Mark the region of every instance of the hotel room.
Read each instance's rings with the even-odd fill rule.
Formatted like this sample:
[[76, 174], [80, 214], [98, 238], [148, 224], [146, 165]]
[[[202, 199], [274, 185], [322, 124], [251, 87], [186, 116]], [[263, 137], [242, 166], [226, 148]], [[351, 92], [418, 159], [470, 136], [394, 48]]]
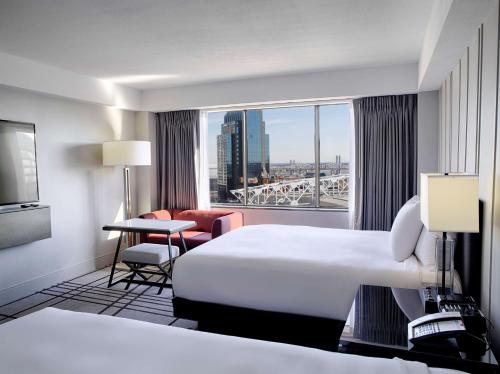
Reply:
[[500, 373], [500, 229], [500, 150], [500, 26], [500, 0], [263, 0], [166, 1], [155, 0], [0, 0], [0, 373], [245, 373]]

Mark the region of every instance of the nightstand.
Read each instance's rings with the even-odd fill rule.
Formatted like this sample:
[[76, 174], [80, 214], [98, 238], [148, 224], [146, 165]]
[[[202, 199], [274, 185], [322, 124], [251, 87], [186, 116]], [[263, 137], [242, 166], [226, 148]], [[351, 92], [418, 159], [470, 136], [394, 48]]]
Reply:
[[[378, 303], [376, 308], [354, 308], [356, 312], [362, 309], [364, 314], [362, 318], [366, 320], [378, 320], [375, 325], [367, 326], [368, 332], [363, 331], [362, 324], [359, 316], [352, 318], [350, 328], [346, 329], [339, 342], [339, 352], [374, 357], [392, 358], [396, 357], [406, 360], [423, 362], [432, 367], [455, 369], [470, 373], [500, 373], [499, 366], [497, 361], [490, 349], [484, 355], [467, 355], [458, 351], [452, 340], [443, 340], [435, 344], [432, 350], [422, 351], [413, 346], [410, 351], [406, 337], [407, 333], [407, 321], [402, 320], [396, 325], [392, 319], [389, 324], [387, 320], [378, 316], [396, 315], [402, 313], [395, 302], [385, 304]], [[378, 295], [391, 293], [391, 289], [387, 287], [369, 286], [361, 286], [365, 295], [369, 295], [371, 300]], [[395, 342], [393, 338], [395, 334], [403, 338]], [[359, 322], [358, 328], [354, 325]]]

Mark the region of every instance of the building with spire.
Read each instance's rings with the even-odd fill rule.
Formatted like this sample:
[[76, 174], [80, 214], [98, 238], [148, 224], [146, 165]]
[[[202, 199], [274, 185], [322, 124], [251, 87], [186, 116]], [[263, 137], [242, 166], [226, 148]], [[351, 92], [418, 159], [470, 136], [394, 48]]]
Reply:
[[[243, 128], [243, 111], [227, 112], [224, 118], [224, 123], [221, 124], [221, 133], [217, 137], [217, 186], [219, 202], [225, 202], [237, 199], [230, 192], [230, 190], [244, 187], [243, 172], [243, 143], [244, 139]], [[258, 185], [269, 181], [270, 162], [269, 151], [269, 136], [265, 131], [265, 122], [262, 115], [262, 110], [249, 110], [247, 113], [247, 181], [249, 186], [254, 185]]]

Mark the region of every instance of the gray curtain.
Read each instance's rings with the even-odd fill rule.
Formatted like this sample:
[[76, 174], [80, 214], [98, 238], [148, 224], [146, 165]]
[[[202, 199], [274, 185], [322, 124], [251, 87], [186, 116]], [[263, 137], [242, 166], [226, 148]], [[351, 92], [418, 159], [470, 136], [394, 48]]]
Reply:
[[[354, 228], [365, 230], [390, 230], [394, 219], [401, 206], [417, 192], [417, 95], [402, 95], [364, 98], [354, 100], [356, 169]], [[361, 287], [356, 299], [354, 336], [365, 340], [388, 344], [406, 344], [407, 326], [408, 320], [397, 304], [390, 289], [384, 288]]]
[[417, 177], [417, 95], [387, 96], [363, 98], [354, 100], [356, 168], [355, 193], [355, 205], [354, 220], [355, 228], [367, 230], [390, 230], [394, 219], [401, 206], [416, 193]]
[[199, 147], [199, 110], [183, 110], [156, 114], [157, 156], [157, 177], [158, 205], [159, 209], [197, 209], [197, 191], [195, 159], [195, 153]]

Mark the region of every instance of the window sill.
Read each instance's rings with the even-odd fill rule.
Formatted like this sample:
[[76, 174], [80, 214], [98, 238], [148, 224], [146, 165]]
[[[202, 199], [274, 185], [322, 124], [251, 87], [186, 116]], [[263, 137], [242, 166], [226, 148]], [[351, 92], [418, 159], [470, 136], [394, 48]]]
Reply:
[[217, 204], [211, 204], [211, 208], [220, 208], [239, 209], [262, 210], [273, 210], [296, 211], [306, 211], [327, 212], [331, 212], [348, 213], [349, 210], [346, 208], [337, 208], [315, 207], [304, 207], [282, 206], [248, 206], [233, 204], [223, 204], [219, 203]]

